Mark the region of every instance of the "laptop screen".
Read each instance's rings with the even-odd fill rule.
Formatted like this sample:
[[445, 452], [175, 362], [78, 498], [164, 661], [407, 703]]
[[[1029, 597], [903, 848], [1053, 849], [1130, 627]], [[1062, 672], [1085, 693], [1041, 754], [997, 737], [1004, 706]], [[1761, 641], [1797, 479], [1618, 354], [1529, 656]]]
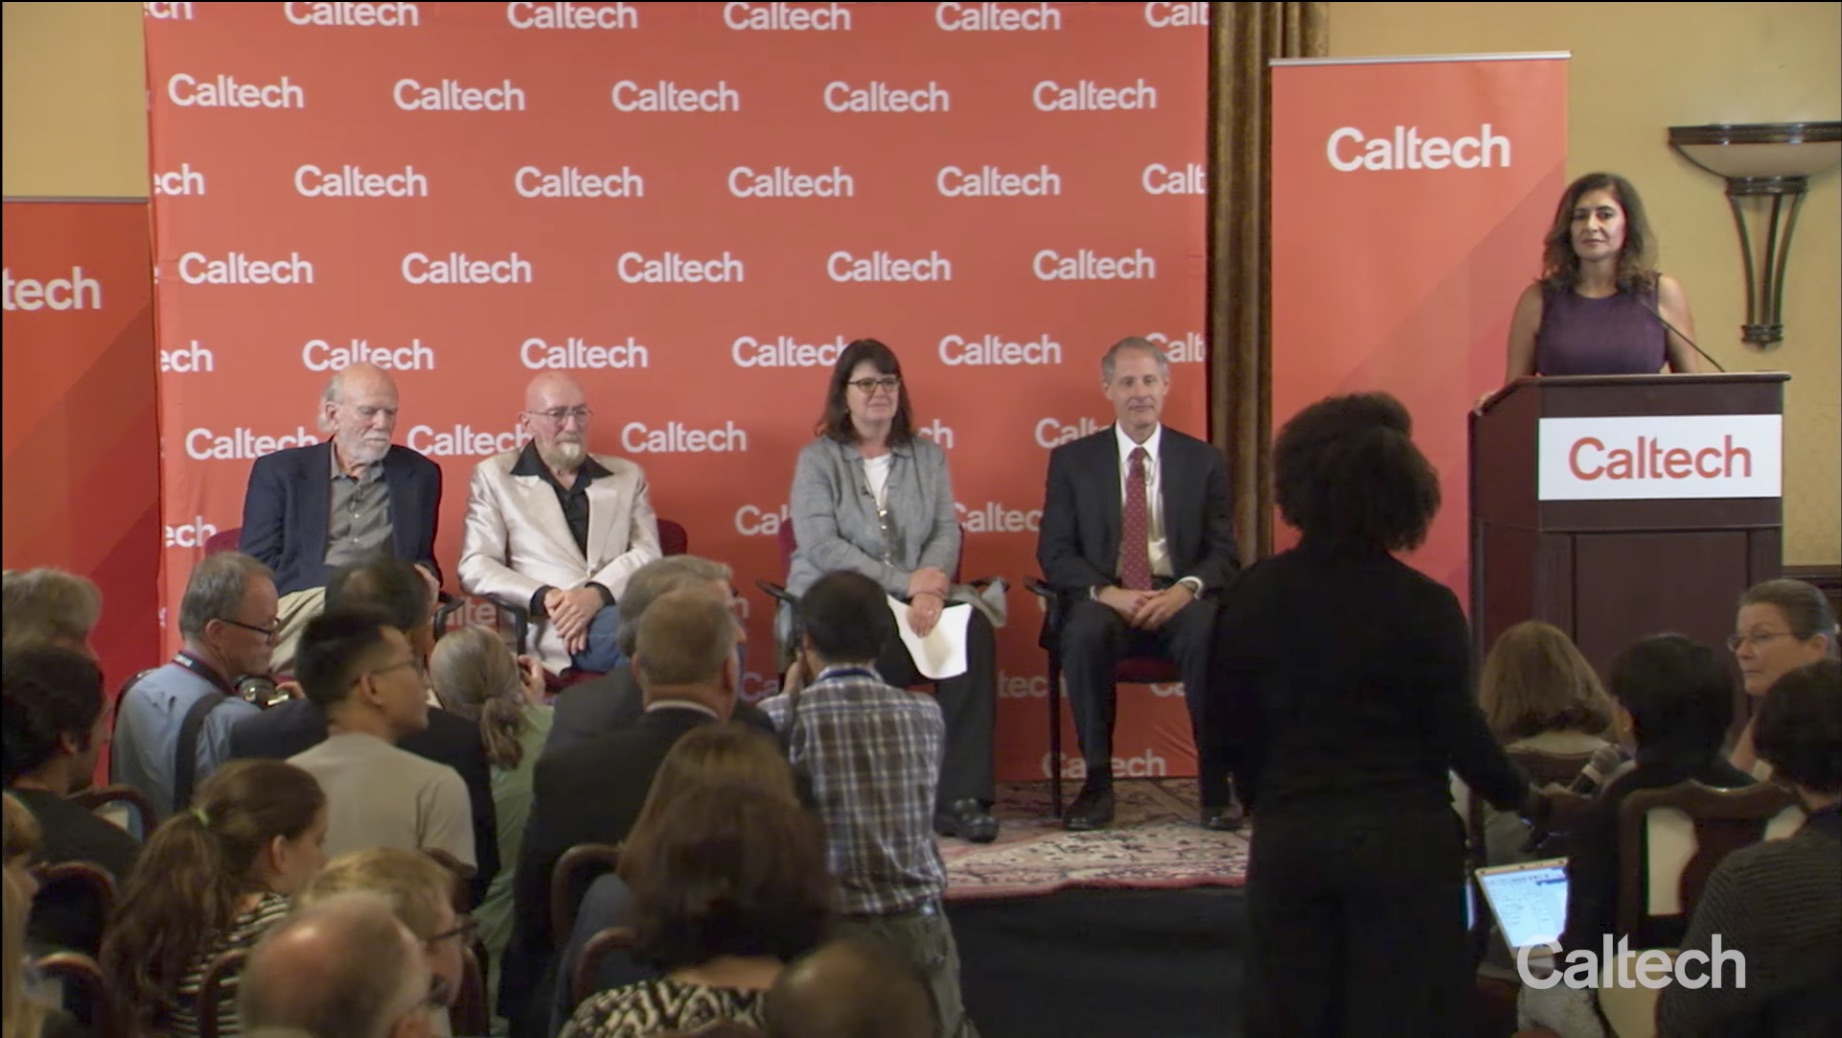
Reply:
[[1476, 870], [1476, 875], [1500, 931], [1511, 950], [1557, 944], [1566, 924], [1568, 881], [1565, 857], [1534, 862]]

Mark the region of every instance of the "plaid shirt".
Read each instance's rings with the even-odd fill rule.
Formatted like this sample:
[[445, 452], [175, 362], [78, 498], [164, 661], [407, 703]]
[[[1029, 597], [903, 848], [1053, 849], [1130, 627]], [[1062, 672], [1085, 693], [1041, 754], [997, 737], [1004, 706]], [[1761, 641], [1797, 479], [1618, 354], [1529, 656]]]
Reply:
[[[933, 813], [944, 738], [944, 719], [932, 697], [888, 686], [870, 665], [828, 666], [799, 696], [797, 723], [788, 742], [791, 762], [808, 770], [818, 810], [827, 830], [829, 865], [841, 888], [840, 911], [850, 915], [889, 915], [908, 911], [943, 895], [946, 875], [933, 832]], [[784, 734], [789, 722], [790, 697], [782, 693], [759, 704]]]

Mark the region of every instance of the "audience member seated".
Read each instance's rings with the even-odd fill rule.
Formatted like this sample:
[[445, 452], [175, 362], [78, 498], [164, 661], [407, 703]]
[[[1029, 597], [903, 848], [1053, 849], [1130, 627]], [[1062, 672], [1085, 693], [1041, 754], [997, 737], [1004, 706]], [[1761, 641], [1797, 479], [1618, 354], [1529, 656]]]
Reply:
[[[1568, 843], [1569, 892], [1566, 928], [1560, 942], [1565, 953], [1584, 948], [1598, 954], [1605, 936], [1615, 932], [1621, 863], [1619, 852], [1619, 807], [1635, 790], [1667, 787], [1691, 779], [1719, 788], [1750, 786], [1752, 778], [1730, 765], [1722, 754], [1723, 740], [1732, 719], [1733, 690], [1728, 671], [1714, 651], [1681, 635], [1665, 634], [1645, 638], [1618, 654], [1609, 676], [1620, 728], [1635, 744], [1635, 766], [1614, 778], [1575, 826]], [[1545, 989], [1523, 986], [1519, 1002], [1521, 1027], [1547, 1027], [1565, 1038], [1600, 1038], [1604, 1033], [1592, 991], [1558, 984]], [[1656, 918], [1646, 932], [1631, 936], [1632, 949], [1679, 946], [1683, 933], [1683, 921]]]
[[1794, 789], [1810, 814], [1800, 832], [1784, 840], [1772, 840], [1734, 851], [1715, 868], [1703, 889], [1681, 948], [1715, 959], [1714, 946], [1744, 956], [1744, 985], [1733, 983], [1731, 961], [1723, 984], [1692, 988], [1677, 983], [1663, 990], [1658, 1007], [1659, 1036], [1668, 1038], [1766, 1038], [1770, 1036], [1835, 1036], [1842, 1030], [1842, 812], [1842, 663], [1827, 659], [1800, 667], [1779, 678], [1764, 696], [1754, 723], [1755, 742], [1760, 758], [1772, 766], [1775, 779]]
[[160, 819], [189, 807], [191, 793], [229, 754], [229, 731], [238, 720], [258, 714], [260, 709], [240, 697], [237, 686], [245, 676], [268, 676], [278, 623], [276, 590], [269, 567], [247, 555], [224, 552], [204, 557], [192, 571], [180, 604], [178, 626], [185, 645], [170, 663], [135, 678], [117, 701], [111, 762], [114, 780], [134, 787], [146, 797]]
[[328, 579], [335, 569], [382, 551], [416, 565], [433, 592], [439, 590], [441, 569], [433, 557], [443, 483], [439, 466], [411, 448], [390, 443], [398, 412], [398, 392], [391, 375], [367, 362], [341, 368], [330, 380], [320, 403], [319, 428], [333, 435], [325, 442], [277, 451], [259, 457], [249, 471], [239, 548], [275, 570], [281, 624], [276, 650], [277, 672], [291, 673], [296, 643], [305, 623], [321, 611]]
[[[555, 721], [543, 751], [545, 755], [626, 726], [638, 719], [644, 709], [638, 681], [630, 666], [621, 666], [593, 679], [563, 688], [555, 698]], [[633, 573], [618, 604], [619, 626], [616, 639], [620, 652], [629, 659], [635, 652], [635, 631], [643, 613], [659, 596], [683, 589], [705, 589], [727, 606], [733, 604], [732, 572], [727, 565], [692, 555], [675, 555], [652, 560]]]
[[[1734, 634], [1727, 641], [1739, 664], [1745, 690], [1754, 703], [1783, 675], [1796, 668], [1835, 655], [1838, 635], [1836, 620], [1821, 589], [1795, 579], [1773, 579], [1750, 587], [1740, 598]], [[1755, 722], [1749, 721], [1737, 740], [1730, 759], [1734, 766], [1760, 779], [1769, 778], [1769, 769], [1759, 769], [1760, 759], [1755, 748]]]
[[788, 966], [762, 1001], [767, 1038], [934, 1038], [940, 1026], [926, 976], [909, 960], [882, 943], [857, 937], [831, 940]]
[[[627, 840], [649, 840], [657, 829], [673, 823], [678, 802], [693, 790], [717, 786], [744, 785], [774, 793], [797, 803], [793, 774], [779, 746], [769, 736], [754, 727], [735, 722], [698, 727], [681, 737], [662, 762]], [[576, 966], [588, 942], [604, 928], [632, 925], [630, 892], [618, 874], [610, 873], [595, 879], [581, 901], [571, 936], [560, 959], [551, 1029], [558, 1032], [575, 1010], [573, 984]], [[608, 957], [596, 975], [599, 989], [616, 987], [654, 975], [630, 956]]]
[[555, 959], [549, 908], [551, 876], [560, 858], [570, 847], [586, 843], [618, 844], [626, 838], [643, 805], [654, 776], [669, 751], [683, 735], [700, 726], [727, 721], [734, 712], [740, 680], [734, 615], [709, 595], [688, 588], [659, 597], [645, 612], [636, 630], [634, 666], [642, 689], [646, 710], [636, 723], [541, 758], [536, 767], [532, 813], [515, 874], [513, 939], [506, 956], [500, 996], [500, 1013], [511, 1022], [514, 1036], [545, 1035], [549, 1006], [545, 977]]
[[[249, 947], [289, 910], [289, 899], [323, 865], [328, 813], [325, 795], [309, 773], [274, 760], [229, 762], [201, 785], [195, 806], [163, 823], [152, 835], [122, 893], [102, 950], [100, 966], [124, 1018], [176, 1038], [198, 1035], [195, 1003], [204, 974], [217, 956], [229, 950]], [[224, 1001], [218, 1019], [219, 1035], [239, 1033], [233, 1002]]]
[[480, 461], [472, 476], [459, 571], [462, 588], [471, 594], [497, 597], [527, 608], [531, 619], [532, 650], [554, 673], [572, 669], [606, 673], [627, 662], [615, 643], [620, 618], [614, 607], [636, 569], [662, 556], [656, 520], [642, 468], [630, 460], [587, 452], [592, 413], [580, 383], [567, 373], [545, 372], [528, 384], [520, 423], [532, 438], [524, 447]]
[[759, 1000], [788, 963], [820, 942], [828, 926], [834, 889], [825, 869], [824, 839], [818, 822], [785, 794], [745, 785], [697, 788], [673, 804], [669, 824], [633, 835], [624, 848], [619, 872], [631, 890], [637, 957], [652, 964], [665, 975], [595, 995], [581, 1005], [562, 1032], [563, 1038], [638, 1038], [669, 1030], [688, 1030], [723, 1018], [759, 1024]]
[[3, 863], [5, 872], [17, 878], [29, 896], [37, 892], [37, 884], [29, 869], [42, 847], [43, 835], [40, 826], [28, 808], [8, 792], [0, 800], [4, 801], [3, 835], [0, 840], [3, 845]]
[[22, 869], [7, 868], [0, 882], [4, 887], [4, 915], [0, 920], [4, 933], [0, 956], [0, 969], [5, 980], [0, 995], [0, 1029], [7, 1038], [80, 1038], [87, 1033], [76, 1020], [58, 1008], [49, 993], [38, 990], [31, 973], [26, 935], [27, 918], [31, 914], [33, 897], [29, 878]]
[[782, 733], [792, 766], [810, 779], [812, 796], [828, 836], [828, 866], [840, 884], [840, 908], [847, 930], [887, 943], [925, 972], [941, 1018], [940, 1035], [951, 1038], [977, 1035], [962, 1005], [958, 948], [942, 905], [946, 875], [931, 823], [945, 731], [940, 708], [933, 698], [885, 684], [873, 666], [889, 641], [897, 638], [896, 622], [884, 604], [884, 592], [873, 579], [848, 570], [820, 576], [801, 597], [796, 611], [801, 621], [800, 669], [816, 677], [806, 688], [772, 697], [762, 705]]
[[[1492, 732], [1510, 754], [1526, 752], [1568, 757], [1591, 755], [1612, 745], [1614, 706], [1591, 666], [1564, 632], [1541, 621], [1526, 621], [1510, 627], [1498, 639], [1485, 660], [1479, 680], [1479, 702]], [[1486, 804], [1483, 808], [1487, 864], [1498, 865], [1532, 860], [1532, 852], [1526, 849], [1531, 828], [1513, 812], [1501, 812]]]
[[[127, 879], [141, 847], [126, 831], [65, 798], [73, 791], [89, 786], [99, 752], [107, 740], [101, 672], [91, 658], [76, 651], [47, 645], [6, 650], [0, 672], [3, 687], [4, 779], [8, 791], [34, 815], [44, 835], [41, 861], [49, 865], [76, 860], [97, 865], [114, 877], [118, 886]], [[34, 947], [78, 950], [93, 955], [99, 950], [104, 922], [99, 906], [74, 896], [54, 896], [34, 906], [30, 931]]]
[[324, 1038], [420, 1038], [428, 1034], [427, 1004], [431, 972], [411, 933], [376, 896], [345, 894], [303, 909], [288, 918], [255, 948], [244, 969], [238, 1007], [250, 1037], [291, 1033]]
[[6, 570], [0, 580], [0, 620], [5, 650], [47, 644], [75, 651], [94, 658], [95, 653], [89, 639], [99, 619], [102, 604], [100, 590], [87, 578], [53, 568], [38, 568], [30, 570]]
[[[478, 727], [486, 757], [491, 766], [498, 860], [516, 864], [530, 812], [533, 776], [539, 755], [552, 728], [553, 708], [542, 703], [546, 683], [540, 666], [533, 660], [515, 658], [497, 632], [478, 627], [466, 627], [450, 632], [435, 645], [430, 675], [437, 694], [446, 709]], [[500, 961], [511, 936], [513, 868], [500, 869], [473, 913], [491, 961]], [[496, 1003], [497, 971], [489, 979], [489, 992]]]
[[462, 950], [475, 934], [472, 919], [456, 915], [452, 898], [456, 876], [426, 853], [398, 848], [379, 848], [340, 856], [326, 865], [298, 896], [303, 909], [354, 892], [373, 894], [387, 902], [395, 916], [415, 938], [430, 970], [431, 981], [425, 996], [432, 1033], [450, 1035], [448, 1010], [461, 989], [463, 967]]
[[[499, 868], [492, 774], [477, 724], [437, 706], [427, 711], [427, 727], [403, 735], [396, 744], [400, 749], [455, 770], [466, 784], [479, 866], [471, 889], [474, 903], [483, 899]], [[374, 556], [344, 567], [334, 574], [326, 588], [326, 610], [365, 609], [381, 612], [408, 639], [419, 661], [429, 660], [435, 641], [431, 615], [435, 604], [427, 584], [409, 563], [386, 556]], [[328, 735], [326, 715], [318, 705], [302, 697], [270, 708], [257, 716], [240, 720], [230, 733], [231, 756], [288, 759], [324, 742]]]
[[327, 794], [330, 822], [326, 844], [331, 856], [379, 847], [443, 850], [471, 869], [476, 867], [473, 828], [465, 785], [454, 769], [402, 750], [394, 744], [406, 734], [426, 728], [429, 709], [421, 661], [405, 637], [383, 613], [351, 609], [330, 610], [309, 622], [300, 640], [298, 674], [305, 696], [323, 710], [331, 734], [322, 743], [288, 760], [317, 778]]

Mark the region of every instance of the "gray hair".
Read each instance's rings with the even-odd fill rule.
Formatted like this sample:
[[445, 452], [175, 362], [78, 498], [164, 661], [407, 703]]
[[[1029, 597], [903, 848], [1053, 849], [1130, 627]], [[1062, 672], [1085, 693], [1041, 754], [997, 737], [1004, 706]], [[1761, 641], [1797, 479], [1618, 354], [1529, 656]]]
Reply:
[[1114, 376], [1117, 358], [1125, 350], [1138, 350], [1148, 353], [1157, 360], [1160, 377], [1168, 382], [1170, 375], [1170, 362], [1168, 357], [1159, 346], [1145, 338], [1136, 336], [1130, 336], [1120, 340], [1111, 346], [1102, 357], [1101, 368], [1104, 384], [1110, 384]]
[[717, 582], [727, 583], [732, 579], [733, 571], [728, 565], [705, 558], [687, 554], [663, 557], [646, 564], [633, 573], [618, 603], [619, 623], [616, 640], [617, 646], [623, 654], [631, 658], [636, 653], [638, 621], [655, 599], [670, 592], [702, 583]]
[[95, 584], [85, 577], [54, 568], [37, 568], [23, 571], [7, 570], [0, 580], [0, 614], [3, 618], [5, 648], [9, 650], [29, 645], [58, 644], [72, 647], [84, 645], [99, 619], [102, 603], [101, 593]]
[[237, 552], [220, 552], [206, 557], [196, 565], [190, 576], [180, 604], [179, 631], [188, 642], [201, 636], [209, 620], [226, 618], [240, 607], [250, 581], [260, 578], [272, 580], [274, 576], [269, 567], [253, 557]]
[[386, 1038], [398, 1020], [422, 1010], [430, 985], [430, 969], [413, 934], [397, 919], [386, 900], [368, 893], [349, 893], [298, 909], [266, 935], [249, 959], [238, 984], [238, 1010], [244, 1033], [285, 1031], [355, 1038]]
[[1830, 639], [1829, 655], [1836, 656], [1837, 628], [1836, 619], [1822, 590], [1806, 582], [1790, 578], [1777, 578], [1754, 585], [1746, 590], [1739, 599], [1739, 607], [1761, 604], [1774, 606], [1783, 614], [1792, 634], [1800, 641], [1808, 641], [1820, 634]]
[[330, 433], [336, 428], [336, 424], [327, 412], [327, 405], [338, 405], [342, 400], [346, 368], [341, 368], [334, 373], [328, 381], [321, 398], [321, 404], [317, 416], [317, 428], [324, 433]]

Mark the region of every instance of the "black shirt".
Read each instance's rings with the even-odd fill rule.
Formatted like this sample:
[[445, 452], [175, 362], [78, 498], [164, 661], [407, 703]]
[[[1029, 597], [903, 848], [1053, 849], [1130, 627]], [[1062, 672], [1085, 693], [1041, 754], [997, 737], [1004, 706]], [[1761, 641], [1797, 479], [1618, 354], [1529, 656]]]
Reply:
[[[81, 806], [48, 791], [15, 787], [8, 790], [37, 820], [43, 832], [42, 864], [56, 864], [75, 861], [97, 865], [114, 877], [118, 894], [128, 879], [142, 847], [129, 833]], [[99, 905], [88, 904], [81, 898], [60, 896], [50, 888], [35, 900], [27, 932], [33, 947], [77, 950], [94, 955], [99, 948], [103, 922]]]
[[[556, 496], [575, 543], [586, 559], [590, 521], [590, 502], [588, 498], [588, 487], [595, 478], [611, 476], [611, 472], [586, 453], [571, 487], [564, 487], [542, 459], [533, 441], [526, 444], [510, 472], [515, 476], [537, 476], [550, 486]], [[540, 617], [547, 615], [542, 601], [550, 587], [545, 585], [534, 594], [529, 604], [531, 616]], [[606, 588], [596, 584], [590, 584], [600, 591], [605, 604], [613, 604], [613, 596]]]

